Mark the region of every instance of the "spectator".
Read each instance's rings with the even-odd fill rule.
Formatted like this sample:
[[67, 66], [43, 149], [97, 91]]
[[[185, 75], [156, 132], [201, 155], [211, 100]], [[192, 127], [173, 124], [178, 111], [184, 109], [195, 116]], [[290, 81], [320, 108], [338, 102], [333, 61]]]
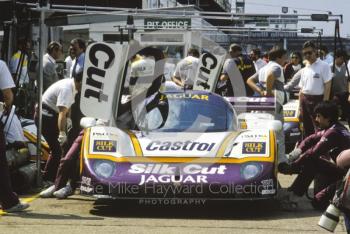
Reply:
[[69, 55], [65, 58], [65, 77], [72, 77], [72, 73], [71, 75], [73, 61], [75, 58], [74, 51], [72, 47], [73, 46], [70, 46], [68, 52]]
[[[3, 126], [4, 125], [0, 124], [0, 189], [0, 202], [3, 210], [7, 212], [18, 212], [28, 208], [30, 204], [20, 202], [18, 196], [14, 193], [12, 189], [10, 176], [6, 156], [6, 148], [4, 134], [3, 130]], [[11, 109], [11, 107], [13, 100], [13, 94], [11, 88], [15, 87], [13, 80], [9, 71], [5, 63], [0, 59], [0, 88], [3, 96], [4, 104], [4, 111], [8, 113]]]
[[259, 48], [256, 48], [252, 50], [249, 55], [251, 60], [253, 61], [256, 72], [257, 72], [263, 67], [267, 64], [262, 58], [261, 60], [261, 52]]
[[29, 81], [28, 70], [28, 53], [31, 47], [31, 43], [28, 41], [24, 39], [19, 39], [17, 43], [17, 46], [18, 50], [12, 57], [9, 63], [9, 68], [13, 78], [15, 82], [18, 87], [24, 85], [22, 84], [28, 85]]
[[199, 52], [197, 49], [191, 48], [188, 51], [187, 55], [188, 56], [183, 59], [177, 63], [175, 70], [174, 75], [172, 79], [175, 83], [181, 87], [185, 87], [191, 89], [193, 88], [194, 81], [197, 70], [199, 63]]
[[299, 100], [300, 100], [301, 116], [303, 124], [305, 137], [306, 137], [314, 133], [316, 129], [316, 124], [314, 120], [314, 116], [313, 109], [317, 104], [323, 100], [329, 100], [331, 86], [331, 82], [332, 78], [331, 70], [328, 64], [322, 61], [316, 57], [316, 48], [314, 43], [310, 41], [306, 41], [303, 46], [303, 53], [304, 57], [307, 61], [305, 68], [301, 70], [301, 74], [299, 85], [300, 89]]
[[[251, 76], [256, 73], [254, 65], [250, 58], [242, 55], [242, 49], [240, 45], [236, 44], [231, 44], [229, 51], [230, 58], [226, 59], [223, 66], [223, 70], [219, 80], [216, 93], [217, 92], [224, 96], [234, 96], [234, 91], [240, 89], [240, 84], [242, 84], [242, 88], [245, 87], [243, 96], [253, 96], [253, 92], [246, 83], [246, 80]], [[238, 69], [243, 79], [244, 80], [237, 80], [235, 73], [235, 69]], [[236, 93], [235, 95], [241, 95], [241, 93], [239, 94]], [[236, 82], [236, 85], [231, 83]], [[241, 91], [243, 90], [238, 90]]]
[[57, 67], [56, 62], [62, 55], [62, 46], [59, 42], [54, 41], [50, 43], [49, 44], [47, 48], [47, 53], [44, 55], [43, 60], [43, 92], [50, 86], [54, 83], [59, 80], [59, 78], [56, 69]]
[[[316, 117], [316, 122], [320, 130], [304, 139], [299, 146], [288, 155], [289, 163], [281, 163], [279, 166], [279, 171], [286, 174], [298, 173], [297, 177], [289, 188], [286, 196], [287, 202], [295, 203], [296, 196], [302, 196], [307, 192], [308, 188], [316, 174], [321, 174], [326, 176], [329, 182], [325, 186], [331, 184], [340, 179], [345, 175], [345, 171], [334, 164], [331, 160], [332, 159], [335, 163], [340, 152], [350, 147], [350, 134], [345, 126], [344, 126], [338, 122], [338, 113], [336, 104], [328, 101], [318, 103], [314, 110]], [[319, 191], [315, 191], [315, 199], [312, 204], [316, 207], [323, 207], [328, 205], [329, 199], [333, 197], [334, 194], [319, 193]]]
[[[81, 90], [82, 72], [74, 77], [74, 79], [62, 79], [51, 85], [44, 93], [42, 99], [42, 133], [50, 147], [51, 153], [47, 161], [44, 171], [43, 180], [53, 182], [55, 178], [60, 158], [61, 158], [62, 152], [61, 146], [67, 141], [66, 129], [67, 117], [69, 110], [74, 102], [76, 93]], [[37, 111], [35, 114], [35, 121], [37, 125], [38, 118]]]
[[303, 63], [302, 62], [302, 58], [300, 52], [292, 52], [290, 58], [291, 58], [291, 62], [288, 63], [284, 68], [284, 75], [286, 82], [290, 80], [302, 67], [304, 67]]
[[[345, 51], [337, 50], [335, 54], [335, 64], [333, 73], [332, 86], [332, 92], [333, 100], [340, 106], [342, 113], [342, 119], [346, 120], [347, 121], [349, 126], [350, 126], [350, 105], [349, 100], [350, 102], [349, 93], [348, 76], [345, 61], [346, 55]], [[330, 65], [331, 69], [333, 68], [333, 64]]]
[[[274, 47], [269, 53], [269, 63], [265, 66], [257, 73], [256, 73], [247, 80], [247, 84], [250, 88], [258, 93], [262, 96], [272, 96], [276, 97], [276, 104], [275, 119], [281, 121], [282, 125], [284, 121], [283, 114], [283, 106], [287, 101], [287, 96], [284, 90], [284, 84], [283, 65], [287, 59], [286, 52], [285, 50], [278, 47]], [[286, 161], [285, 156], [284, 131], [280, 130], [277, 134], [278, 144], [278, 152], [280, 162]], [[258, 87], [257, 83], [262, 84]]]
[[84, 63], [85, 57], [85, 52], [86, 46], [85, 41], [79, 38], [76, 38], [71, 41], [71, 45], [72, 51], [75, 56], [75, 58], [73, 61], [73, 66], [72, 66], [70, 74], [71, 74], [71, 77], [76, 77], [74, 76], [78, 73], [81, 73], [83, 70]]
[[323, 45], [322, 47], [321, 45], [320, 52], [320, 56], [323, 61], [330, 65], [331, 64], [333, 63], [334, 59], [334, 58], [330, 52], [329, 52], [327, 47]]

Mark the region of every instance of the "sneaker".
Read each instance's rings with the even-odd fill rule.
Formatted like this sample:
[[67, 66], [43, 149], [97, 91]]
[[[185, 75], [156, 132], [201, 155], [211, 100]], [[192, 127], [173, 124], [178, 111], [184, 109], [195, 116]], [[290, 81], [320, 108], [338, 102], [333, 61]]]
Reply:
[[55, 192], [55, 185], [54, 185], [50, 186], [50, 187], [46, 189], [41, 192], [40, 192], [39, 196], [42, 198], [48, 198], [53, 197], [53, 193]]
[[50, 187], [55, 184], [51, 181], [43, 181], [42, 183], [42, 187], [45, 189]]
[[54, 196], [59, 199], [64, 199], [71, 195], [73, 195], [73, 191], [70, 185], [68, 185], [64, 187], [53, 193]]
[[24, 203], [20, 202], [18, 204], [8, 209], [3, 210], [8, 213], [20, 212], [26, 209], [30, 206], [28, 203]]

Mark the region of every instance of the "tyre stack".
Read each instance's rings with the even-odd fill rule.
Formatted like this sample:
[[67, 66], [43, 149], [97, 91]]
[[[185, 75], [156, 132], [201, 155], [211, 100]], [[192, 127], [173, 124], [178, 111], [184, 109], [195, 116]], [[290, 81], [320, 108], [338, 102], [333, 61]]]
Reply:
[[27, 191], [34, 185], [36, 173], [36, 164], [30, 161], [30, 156], [28, 148], [24, 148], [18, 149], [11, 148], [6, 151], [6, 156], [9, 167], [10, 168], [11, 180], [14, 191], [18, 193], [23, 193]]

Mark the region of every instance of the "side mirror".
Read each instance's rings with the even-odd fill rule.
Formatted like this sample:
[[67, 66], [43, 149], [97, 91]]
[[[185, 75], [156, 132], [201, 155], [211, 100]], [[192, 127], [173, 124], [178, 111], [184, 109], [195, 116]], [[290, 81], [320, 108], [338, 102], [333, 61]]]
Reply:
[[273, 121], [269, 121], [268, 128], [268, 129], [276, 131], [278, 131], [282, 130], [282, 125], [281, 121], [277, 120], [271, 120]]
[[83, 128], [88, 128], [96, 125], [96, 119], [91, 117], [84, 117], [82, 118], [81, 118], [80, 122], [80, 126]]

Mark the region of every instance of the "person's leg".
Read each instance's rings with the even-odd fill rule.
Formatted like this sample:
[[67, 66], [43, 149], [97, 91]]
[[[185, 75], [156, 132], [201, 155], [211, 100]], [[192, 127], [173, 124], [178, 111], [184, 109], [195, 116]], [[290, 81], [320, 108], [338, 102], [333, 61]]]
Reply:
[[4, 136], [2, 127], [0, 127], [0, 202], [2, 206], [2, 209], [7, 209], [12, 207], [19, 203], [19, 200], [17, 195], [13, 192], [12, 188], [10, 175], [6, 157], [6, 149]]
[[303, 196], [308, 190], [309, 186], [314, 178], [314, 177], [316, 173], [316, 168], [314, 165], [314, 160], [310, 159], [305, 160], [305, 161], [299, 174], [288, 189], [288, 191], [292, 191], [295, 195], [299, 196]]
[[[285, 155], [285, 137], [283, 129], [283, 127], [282, 128], [281, 130], [276, 132], [276, 136], [278, 148], [278, 161], [279, 163], [287, 161], [287, 159]], [[283, 106], [277, 103], [277, 107], [275, 115], [275, 120], [279, 120], [283, 126], [284, 120], [283, 111]]]
[[60, 145], [58, 141], [58, 137], [59, 133], [57, 125], [57, 116], [51, 117], [47, 117], [43, 114], [42, 123], [42, 133], [46, 140], [50, 148], [51, 152], [48, 159], [44, 169], [43, 178], [44, 181], [48, 180], [54, 182], [60, 160], [62, 154], [62, 150]]
[[311, 115], [312, 117], [312, 112], [310, 112], [307, 98], [304, 95], [301, 100], [301, 114], [303, 126], [304, 132], [304, 138], [314, 133], [314, 129], [312, 120]]
[[55, 189], [58, 190], [66, 186], [66, 184], [68, 181], [68, 179], [70, 179], [74, 178], [74, 176], [76, 169], [76, 163], [79, 158], [80, 149], [84, 131], [81, 131], [79, 135], [74, 142], [67, 153], [64, 158], [61, 159], [59, 167], [57, 173], [55, 183]]

